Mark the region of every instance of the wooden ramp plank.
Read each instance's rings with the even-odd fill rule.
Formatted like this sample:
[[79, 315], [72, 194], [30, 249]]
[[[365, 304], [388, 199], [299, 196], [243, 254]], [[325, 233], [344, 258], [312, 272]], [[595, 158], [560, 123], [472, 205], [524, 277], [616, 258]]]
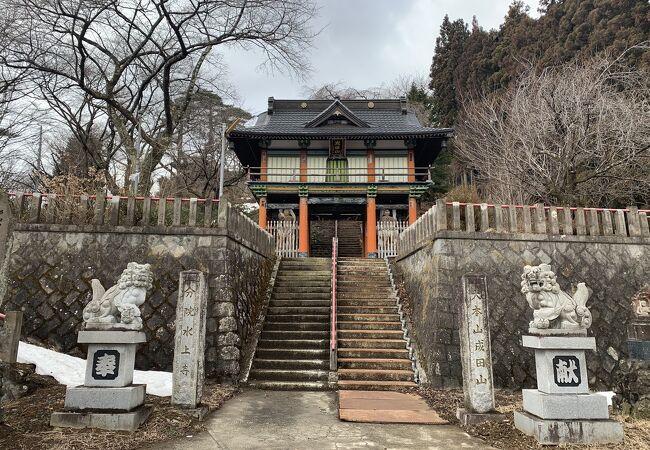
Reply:
[[339, 390], [339, 420], [354, 422], [381, 423], [448, 424], [435, 411], [430, 408], [420, 396], [413, 394], [408, 394], [391, 391], [355, 391]]

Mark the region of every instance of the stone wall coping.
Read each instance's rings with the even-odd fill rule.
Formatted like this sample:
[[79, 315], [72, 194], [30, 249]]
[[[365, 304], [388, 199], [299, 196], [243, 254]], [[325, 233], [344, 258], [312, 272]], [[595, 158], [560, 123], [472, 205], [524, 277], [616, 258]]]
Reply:
[[249, 240], [237, 237], [236, 233], [222, 227], [210, 228], [188, 227], [138, 226], [89, 225], [40, 224], [29, 224], [19, 223], [14, 227], [14, 231], [23, 232], [42, 232], [65, 233], [111, 234], [127, 234], [173, 236], [203, 236], [216, 237], [223, 236], [233, 240], [248, 249], [266, 258], [271, 258], [274, 256], [266, 254], [260, 249], [250, 244]]
[[107, 343], [114, 344], [145, 343], [146, 341], [146, 336], [144, 332], [140, 331], [105, 331], [87, 330], [78, 332], [78, 342], [86, 344], [103, 344]]
[[529, 233], [502, 233], [480, 232], [472, 232], [444, 230], [439, 230], [432, 237], [422, 240], [406, 253], [397, 255], [396, 261], [401, 261], [416, 253], [423, 248], [433, 243], [439, 239], [472, 240], [515, 241], [551, 242], [570, 243], [597, 243], [631, 245], [650, 245], [650, 237], [604, 236], [572, 235], [537, 234]]
[[563, 336], [542, 336], [522, 335], [522, 343], [524, 347], [539, 349], [556, 349], [579, 350], [596, 350], [596, 341], [594, 337], [574, 336], [567, 337]]

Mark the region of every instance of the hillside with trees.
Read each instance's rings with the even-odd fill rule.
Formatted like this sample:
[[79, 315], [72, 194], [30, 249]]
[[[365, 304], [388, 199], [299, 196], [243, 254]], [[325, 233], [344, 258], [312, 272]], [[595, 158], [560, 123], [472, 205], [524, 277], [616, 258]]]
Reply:
[[[532, 18], [523, 2], [513, 1], [501, 26], [495, 30], [484, 30], [474, 18], [472, 25], [445, 16], [437, 39], [430, 73], [431, 119], [435, 125], [456, 127], [458, 136], [453, 146], [453, 161], [446, 169], [448, 179], [457, 177], [459, 172], [470, 172], [483, 196], [495, 201], [538, 201], [608, 206], [647, 205], [650, 201], [650, 140], [648, 106], [650, 83], [650, 3], [637, 0], [567, 0], [563, 1], [543, 0], [540, 4], [540, 17]], [[542, 166], [548, 177], [563, 177], [562, 181], [547, 181], [543, 188], [537, 184]], [[514, 164], [521, 171], [517, 176], [510, 170]], [[498, 175], [490, 164], [502, 165]], [[586, 181], [579, 189], [576, 179]], [[527, 127], [516, 121], [526, 118]], [[564, 170], [564, 175], [550, 173]]]

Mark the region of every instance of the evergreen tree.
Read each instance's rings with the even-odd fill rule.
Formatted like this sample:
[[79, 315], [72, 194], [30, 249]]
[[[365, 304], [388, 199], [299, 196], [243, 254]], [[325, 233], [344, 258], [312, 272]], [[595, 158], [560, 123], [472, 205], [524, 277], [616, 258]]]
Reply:
[[431, 80], [429, 86], [433, 92], [434, 123], [439, 126], [450, 126], [454, 124], [459, 110], [457, 93], [459, 86], [456, 77], [456, 69], [462, 56], [465, 44], [469, 35], [468, 27], [462, 19], [451, 21], [446, 15], [440, 29], [440, 34], [436, 41], [435, 52], [432, 63], [430, 74]]

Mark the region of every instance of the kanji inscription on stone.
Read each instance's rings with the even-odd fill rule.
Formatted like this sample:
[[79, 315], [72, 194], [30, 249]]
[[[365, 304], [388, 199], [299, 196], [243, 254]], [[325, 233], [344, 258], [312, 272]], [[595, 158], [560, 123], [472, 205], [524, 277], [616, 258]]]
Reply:
[[200, 403], [204, 378], [204, 355], [207, 297], [208, 293], [205, 275], [199, 271], [192, 270], [181, 272], [179, 278], [179, 292], [176, 311], [175, 336], [175, 346], [173, 366], [173, 381], [172, 404], [188, 408], [194, 408]]
[[553, 365], [554, 381], [557, 386], [579, 386], [581, 382], [580, 366], [580, 362], [578, 358], [574, 356], [562, 356], [558, 355], [553, 358]]
[[463, 291], [463, 300], [460, 306], [459, 323], [461, 356], [463, 372], [463, 382], [466, 411], [474, 413], [486, 413], [494, 410], [494, 397], [488, 311], [487, 281], [485, 276], [468, 274], [462, 277]]
[[117, 378], [119, 373], [120, 353], [115, 350], [98, 350], [93, 354], [92, 377], [97, 380], [113, 380]]

